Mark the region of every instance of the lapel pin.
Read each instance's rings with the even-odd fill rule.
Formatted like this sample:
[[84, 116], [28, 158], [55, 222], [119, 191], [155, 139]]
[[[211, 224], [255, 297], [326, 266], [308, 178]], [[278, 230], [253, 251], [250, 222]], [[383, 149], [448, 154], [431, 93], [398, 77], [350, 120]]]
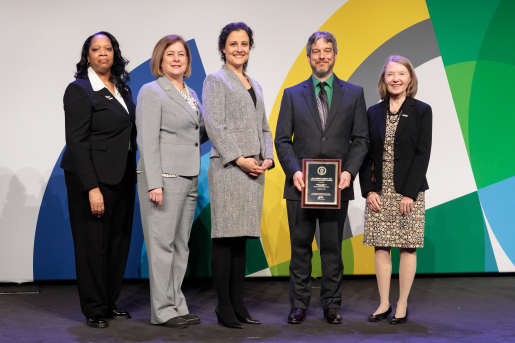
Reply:
[[110, 96], [105, 96], [108, 100], [112, 100], [113, 98]]
[[402, 114], [403, 117], [408, 117], [408, 115], [406, 114]]
[[168, 85], [164, 88], [167, 89], [171, 88], [170, 87], [170, 85]]

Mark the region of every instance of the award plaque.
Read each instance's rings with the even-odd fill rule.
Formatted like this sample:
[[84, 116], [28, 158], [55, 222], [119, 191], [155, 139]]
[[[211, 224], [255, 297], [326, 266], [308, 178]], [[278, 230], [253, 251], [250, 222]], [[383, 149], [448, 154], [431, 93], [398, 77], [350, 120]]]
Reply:
[[302, 171], [304, 179], [305, 186], [302, 191], [302, 195], [301, 208], [311, 208], [340, 209], [340, 203], [341, 193], [338, 187], [341, 171], [341, 160], [337, 159], [304, 159]]

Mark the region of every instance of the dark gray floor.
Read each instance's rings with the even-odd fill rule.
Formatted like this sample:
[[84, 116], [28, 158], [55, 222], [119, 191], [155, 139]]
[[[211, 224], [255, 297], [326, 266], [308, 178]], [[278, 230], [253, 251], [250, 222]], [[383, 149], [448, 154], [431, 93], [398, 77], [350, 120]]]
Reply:
[[[359, 280], [346, 280], [343, 291], [342, 313], [344, 320], [343, 325], [329, 325], [323, 321], [316, 280], [314, 284], [313, 295], [306, 322], [300, 325], [290, 325], [285, 322], [289, 311], [288, 286], [287, 281], [246, 282], [247, 305], [253, 315], [263, 321], [263, 326], [245, 325], [243, 330], [228, 329], [217, 324], [214, 312], [216, 296], [211, 282], [190, 282], [183, 287], [191, 312], [201, 315], [202, 324], [181, 330], [150, 325], [149, 284], [124, 284], [118, 307], [130, 311], [133, 320], [111, 322], [108, 329], [95, 329], [87, 327], [79, 308], [76, 286], [69, 285], [51, 286], [41, 286], [41, 294], [0, 295], [0, 342], [244, 342], [254, 341], [273, 342], [338, 342], [343, 341], [394, 342], [515, 342], [515, 277], [470, 277], [466, 278], [433, 278], [416, 279], [412, 291], [409, 306], [410, 312], [409, 321], [406, 325], [392, 326], [387, 322], [369, 323], [366, 319], [379, 303], [375, 279]], [[391, 302], [395, 303], [398, 292], [397, 280], [393, 280]]]

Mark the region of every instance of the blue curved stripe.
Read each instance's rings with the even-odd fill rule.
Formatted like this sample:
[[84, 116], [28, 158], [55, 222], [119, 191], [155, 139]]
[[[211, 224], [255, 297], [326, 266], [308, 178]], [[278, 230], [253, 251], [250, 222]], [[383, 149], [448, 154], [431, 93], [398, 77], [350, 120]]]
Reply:
[[515, 216], [510, 199], [515, 190], [515, 176], [477, 190], [486, 217], [494, 234], [505, 253], [512, 263], [515, 263], [515, 241], [513, 238], [513, 225], [515, 221]]

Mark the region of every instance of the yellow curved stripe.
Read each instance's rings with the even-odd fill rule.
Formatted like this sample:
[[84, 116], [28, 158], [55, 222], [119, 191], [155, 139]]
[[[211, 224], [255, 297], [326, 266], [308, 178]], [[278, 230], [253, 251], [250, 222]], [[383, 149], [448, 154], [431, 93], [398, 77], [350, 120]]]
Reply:
[[354, 261], [354, 270], [353, 275], [368, 275], [375, 274], [375, 270], [374, 257], [375, 251], [374, 247], [370, 246], [366, 246], [362, 244], [363, 242], [364, 234], [361, 234], [350, 238], [352, 244]]
[[[339, 78], [347, 80], [363, 61], [375, 50], [390, 38], [409, 27], [429, 18], [429, 13], [424, 0], [401, 0], [395, 1], [373, 0], [350, 0], [339, 9], [324, 23], [320, 29], [332, 32], [337, 38], [339, 51], [334, 69]], [[289, 233], [285, 200], [283, 199], [284, 173], [278, 162], [274, 149], [276, 168], [268, 172], [266, 178], [263, 214], [261, 224], [262, 242], [268, 264], [271, 267], [290, 259], [291, 251], [289, 241]], [[275, 133], [280, 104], [284, 88], [290, 87], [307, 79], [311, 74], [311, 70], [306, 58], [304, 46], [290, 70], [283, 84], [272, 109], [269, 119], [271, 130]], [[355, 253], [355, 274], [365, 273], [373, 273], [373, 259], [371, 272], [369, 267], [361, 267], [362, 255], [368, 249], [362, 250], [355, 244], [358, 238], [352, 240]], [[317, 249], [315, 242], [312, 249]]]

